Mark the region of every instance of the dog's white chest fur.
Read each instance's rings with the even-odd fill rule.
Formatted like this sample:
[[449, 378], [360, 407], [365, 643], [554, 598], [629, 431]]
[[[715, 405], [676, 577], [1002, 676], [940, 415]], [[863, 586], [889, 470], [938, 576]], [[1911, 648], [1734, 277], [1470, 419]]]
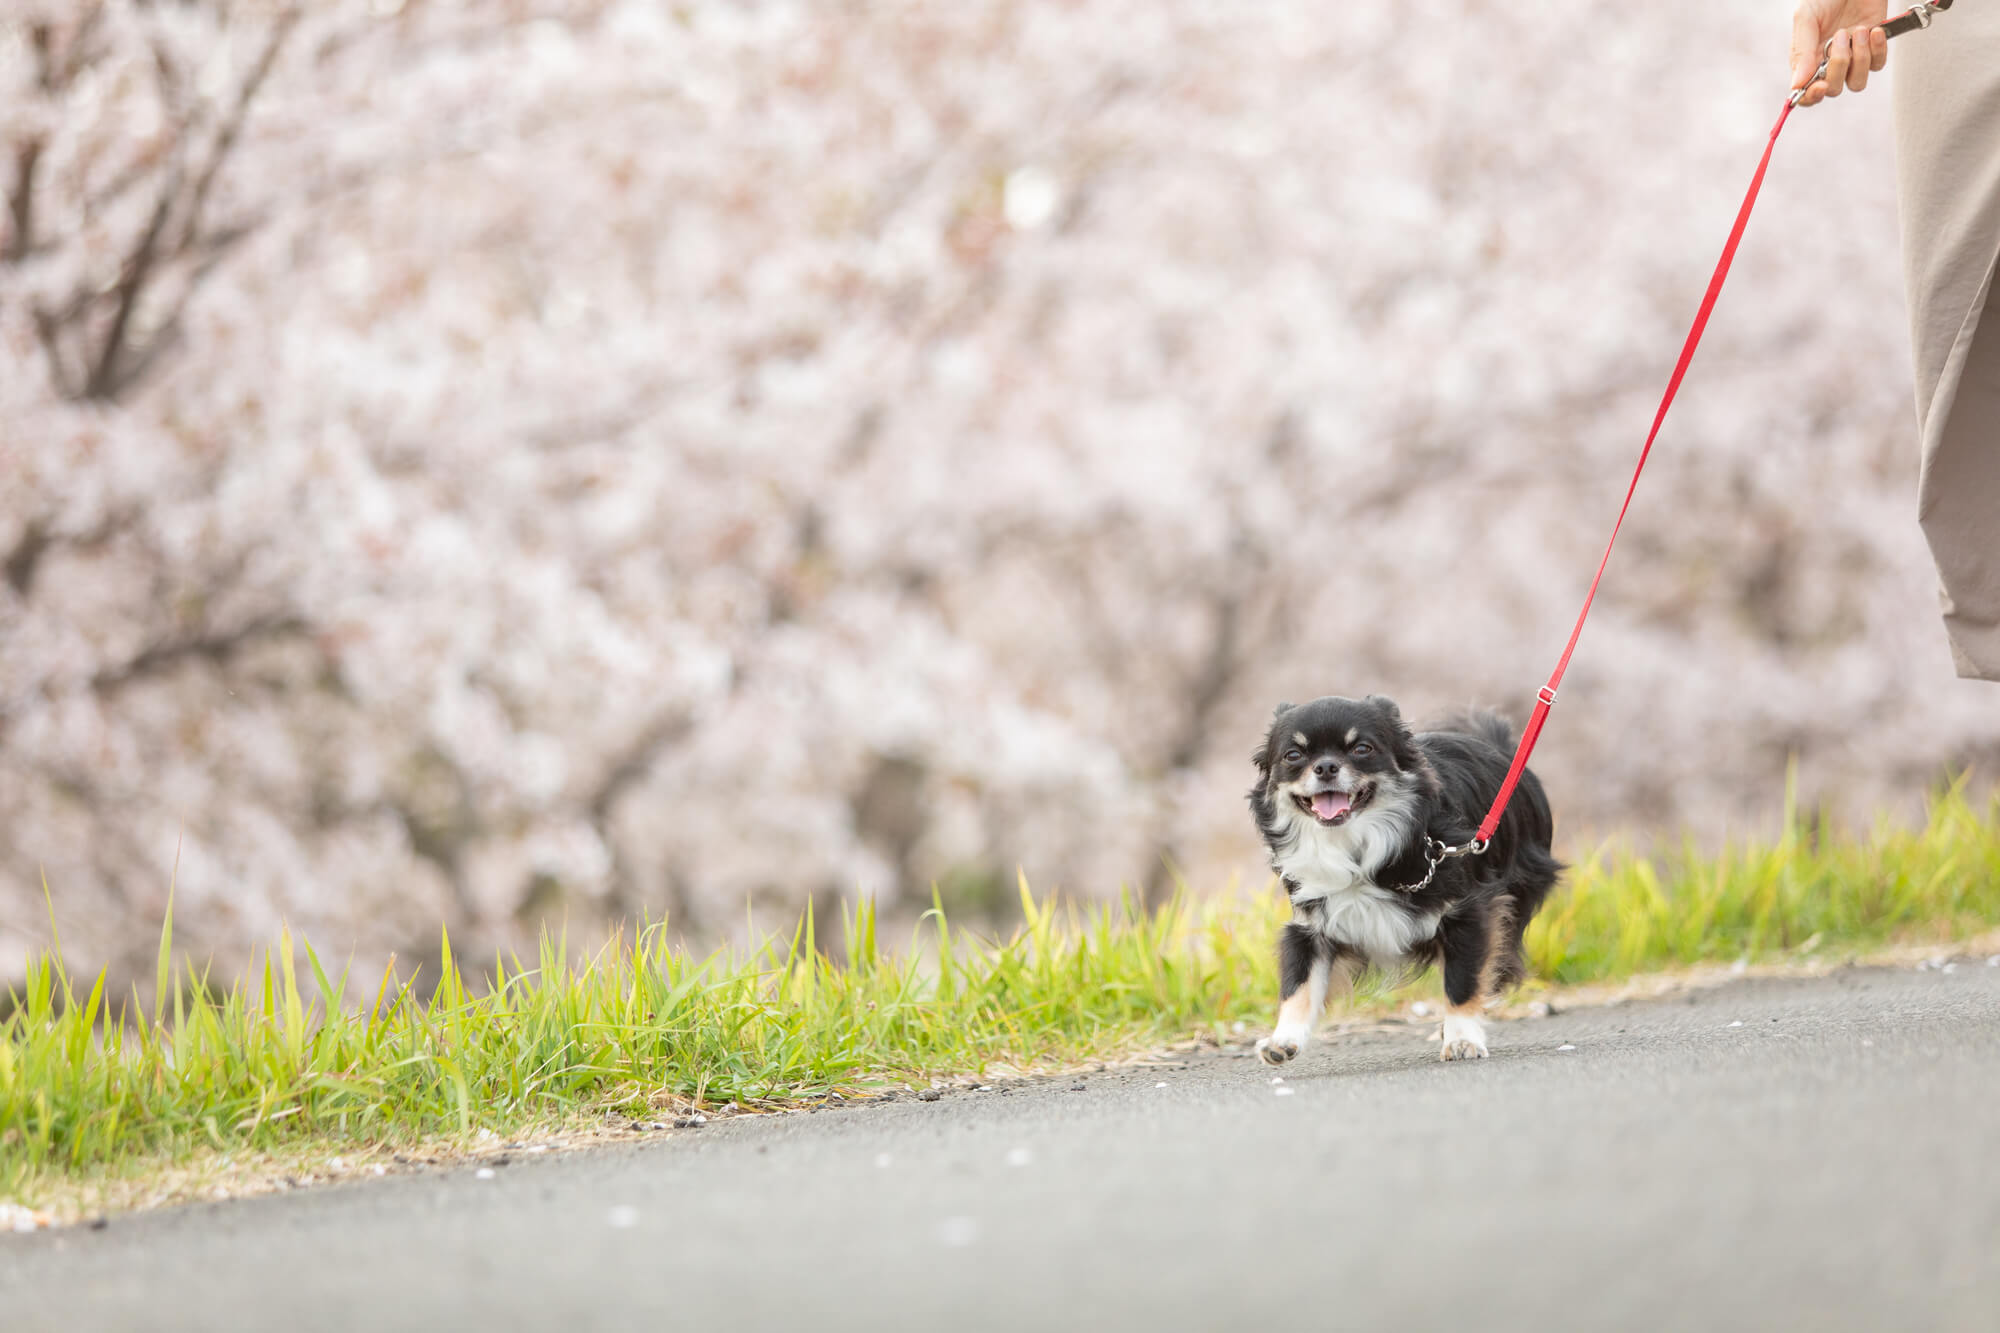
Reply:
[[1440, 918], [1435, 914], [1413, 914], [1393, 892], [1364, 881], [1358, 881], [1345, 890], [1326, 894], [1320, 901], [1315, 923], [1321, 933], [1361, 952], [1376, 964], [1387, 966], [1406, 958], [1418, 943], [1434, 935]]
[[1399, 892], [1376, 885], [1373, 875], [1394, 858], [1408, 832], [1400, 809], [1372, 811], [1344, 826], [1329, 829], [1303, 817], [1292, 817], [1289, 844], [1272, 858], [1273, 869], [1299, 889], [1291, 896], [1295, 909], [1313, 905], [1312, 922], [1322, 934], [1360, 951], [1377, 964], [1392, 964], [1410, 954], [1415, 946], [1435, 934], [1439, 918], [1435, 913], [1412, 913]]

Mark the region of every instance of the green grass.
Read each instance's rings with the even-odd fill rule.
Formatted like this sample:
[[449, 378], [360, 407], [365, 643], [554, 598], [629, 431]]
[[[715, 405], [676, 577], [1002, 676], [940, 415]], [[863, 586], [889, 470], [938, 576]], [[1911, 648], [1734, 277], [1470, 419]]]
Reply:
[[1733, 845], [1712, 856], [1686, 845], [1676, 856], [1658, 859], [1601, 851], [1575, 868], [1526, 933], [1532, 973], [1557, 984], [1585, 983], [1707, 962], [1760, 961], [1834, 951], [1851, 954], [1898, 943], [1962, 940], [2000, 926], [2000, 794], [1989, 797], [1983, 809], [1968, 798], [1962, 780], [1932, 799], [1923, 825], [1908, 829], [1883, 820], [1864, 837], [1819, 827], [1817, 834], [1790, 815], [1775, 842]]
[[[1244, 1021], [1261, 1027], [1274, 1003], [1272, 940], [1284, 910], [1275, 892], [1201, 900], [1185, 894], [1154, 910], [1038, 903], [1022, 885], [1023, 923], [1004, 940], [973, 938], [931, 912], [908, 949], [882, 949], [865, 904], [841, 921], [843, 963], [821, 950], [813, 921], [753, 951], [684, 956], [656, 926], [574, 962], [561, 939], [545, 940], [533, 965], [498, 960], [471, 985], [446, 940], [442, 976], [424, 999], [388, 974], [362, 989], [330, 974], [308, 944], [283, 936], [246, 976], [223, 988], [173, 961], [171, 919], [162, 932], [152, 995], [106, 996], [103, 976], [79, 983], [54, 947], [34, 961], [0, 1028], [0, 1198], [47, 1198], [74, 1181], [143, 1172], [206, 1150], [248, 1154], [392, 1147], [491, 1132], [514, 1139], [614, 1113], [653, 1115], [660, 1106], [769, 1106], [991, 1069], [1046, 1067], [1129, 1052]], [[1813, 835], [1793, 820], [1776, 841], [1658, 859], [1608, 850], [1584, 860], [1527, 936], [1535, 975], [1559, 984], [1601, 981], [1693, 964], [1855, 953], [1890, 944], [1966, 939], [2000, 924], [2000, 801], [1978, 808], [1958, 785], [1937, 796], [1922, 827]]]

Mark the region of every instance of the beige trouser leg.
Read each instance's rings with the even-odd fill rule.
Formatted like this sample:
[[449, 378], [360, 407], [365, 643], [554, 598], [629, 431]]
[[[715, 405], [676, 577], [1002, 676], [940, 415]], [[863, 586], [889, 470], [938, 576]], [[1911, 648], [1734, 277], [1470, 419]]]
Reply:
[[1928, 31], [1899, 39], [1891, 56], [1897, 132], [1897, 166], [1918, 417], [1923, 456], [1918, 513], [1939, 570], [1946, 626], [1960, 675], [2000, 680], [2000, 298], [1993, 294], [1996, 259], [2000, 259], [2000, 21], [2000, 0], [1957, 5]]
[[1920, 518], [1938, 567], [1944, 616], [1958, 675], [2000, 681], [2000, 309], [1976, 331], [1947, 418], [1935, 433], [1928, 432], [1920, 493]]

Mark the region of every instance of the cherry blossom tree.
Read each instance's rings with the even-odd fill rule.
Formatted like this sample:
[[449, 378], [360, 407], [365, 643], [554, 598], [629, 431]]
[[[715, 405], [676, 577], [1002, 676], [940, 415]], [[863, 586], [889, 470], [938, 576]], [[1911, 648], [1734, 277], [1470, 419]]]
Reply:
[[[43, 876], [73, 955], [143, 973], [173, 878], [179, 940], [226, 963], [285, 920], [367, 957], [422, 955], [441, 920], [473, 948], [505, 947], [559, 918], [578, 936], [647, 913], [702, 939], [844, 892], [918, 906], [936, 882], [965, 903], [1014, 874], [1082, 895], [1262, 876], [1240, 792], [1270, 705], [1323, 692], [1390, 692], [1413, 717], [1473, 701], [1523, 712], [1569, 626], [1666, 372], [1782, 94], [1786, 7], [1571, 5], [1560, 21], [1469, 0], [1322, 8], [1163, 3], [398, 0], [300, 5], [27, 0], [0, 22], [0, 973], [45, 935]], [[1995, 753], [2000, 716], [1951, 675], [1911, 507], [1915, 473], [1884, 100], [1874, 93], [1797, 116], [1681, 404], [1669, 424], [1539, 759], [1569, 836], [1689, 829], [1715, 840], [1772, 815], [1794, 755], [1806, 797], [1861, 816]]]

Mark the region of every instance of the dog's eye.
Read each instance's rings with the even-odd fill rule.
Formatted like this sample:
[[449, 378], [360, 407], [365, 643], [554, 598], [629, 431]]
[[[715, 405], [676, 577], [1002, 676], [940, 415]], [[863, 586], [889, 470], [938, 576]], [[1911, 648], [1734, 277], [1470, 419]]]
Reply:
[[1374, 752], [1374, 747], [1366, 741], [1359, 741], [1349, 749], [1349, 753], [1352, 757], [1359, 758], [1366, 757]]
[[1302, 751], [1295, 747], [1287, 750], [1284, 754], [1283, 758], [1288, 763], [1296, 763], [1301, 761], [1303, 757]]

